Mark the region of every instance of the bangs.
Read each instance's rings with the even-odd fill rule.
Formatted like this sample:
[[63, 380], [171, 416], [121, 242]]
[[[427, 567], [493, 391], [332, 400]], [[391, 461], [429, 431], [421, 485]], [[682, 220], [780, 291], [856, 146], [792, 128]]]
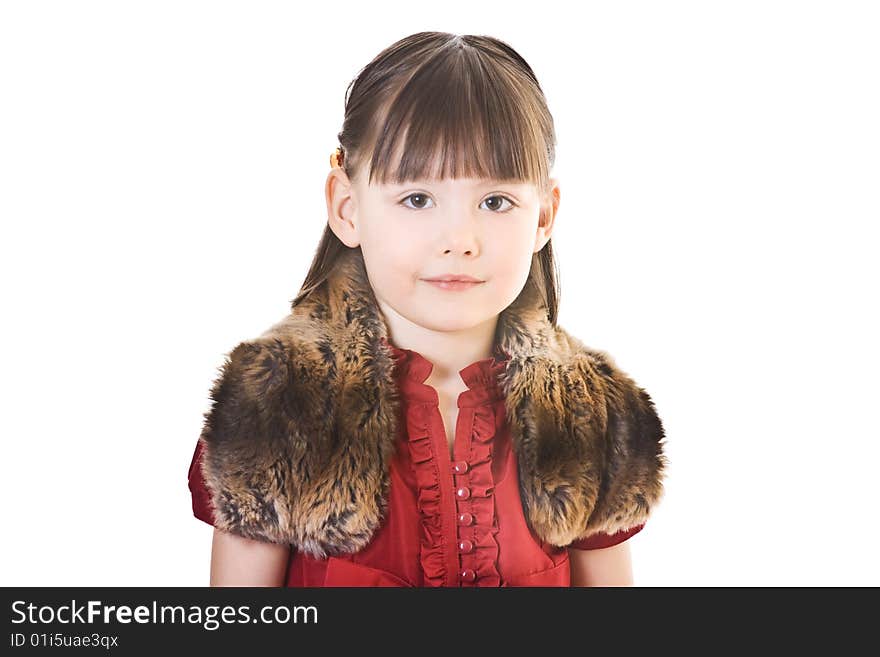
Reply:
[[459, 48], [454, 42], [417, 67], [386, 106], [388, 110], [381, 113], [370, 142], [375, 144], [370, 160], [368, 183], [397, 184], [420, 180], [441, 180], [447, 178], [473, 178], [532, 183], [542, 187], [546, 185], [553, 162], [555, 137], [551, 115], [535, 99], [541, 91], [527, 86], [537, 84], [493, 58], [481, 56], [479, 48]]

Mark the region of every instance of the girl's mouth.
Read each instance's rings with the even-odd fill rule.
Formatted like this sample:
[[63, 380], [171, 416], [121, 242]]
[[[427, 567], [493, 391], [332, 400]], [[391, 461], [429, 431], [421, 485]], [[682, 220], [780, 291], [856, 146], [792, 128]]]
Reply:
[[482, 281], [478, 282], [453, 280], [448, 281], [436, 280], [425, 280], [425, 282], [444, 290], [467, 290], [482, 284]]

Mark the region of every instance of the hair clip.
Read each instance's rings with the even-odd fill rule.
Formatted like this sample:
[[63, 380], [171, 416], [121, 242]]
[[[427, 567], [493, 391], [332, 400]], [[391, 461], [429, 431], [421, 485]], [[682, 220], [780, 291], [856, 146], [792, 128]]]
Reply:
[[341, 147], [337, 147], [331, 155], [330, 158], [330, 164], [332, 168], [342, 167], [344, 159], [344, 152]]

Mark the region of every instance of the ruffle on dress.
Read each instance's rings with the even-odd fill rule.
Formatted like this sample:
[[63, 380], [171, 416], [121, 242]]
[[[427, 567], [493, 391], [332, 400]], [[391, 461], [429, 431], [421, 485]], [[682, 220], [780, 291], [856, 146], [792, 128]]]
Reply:
[[[459, 372], [468, 389], [459, 394], [459, 414], [469, 413], [472, 420], [466, 461], [450, 461], [446, 436], [432, 436], [439, 410], [439, 400], [435, 389], [424, 383], [432, 369], [432, 364], [417, 352], [391, 346], [403, 397], [407, 400], [406, 411], [407, 442], [418, 489], [417, 503], [421, 527], [419, 551], [425, 586], [472, 585], [499, 586], [501, 580], [497, 565], [499, 550], [492, 467], [493, 440], [496, 434], [496, 402], [504, 398], [497, 377], [505, 369], [506, 352], [496, 351], [495, 356], [471, 364]], [[441, 476], [451, 471], [452, 481], [441, 487]], [[455, 492], [466, 488], [470, 494], [461, 499]], [[448, 466], [442, 468], [440, 459], [445, 459]], [[455, 514], [449, 514], [450, 505], [455, 507]], [[453, 563], [457, 572], [449, 572]]]
[[422, 403], [408, 405], [407, 414], [407, 427], [408, 445], [418, 488], [417, 506], [420, 514], [420, 561], [423, 572], [425, 586], [444, 586], [447, 573], [444, 542], [439, 465], [433, 448], [429, 423], [431, 410], [430, 405]]
[[491, 467], [493, 442], [496, 424], [494, 408], [490, 403], [473, 407], [474, 418], [469, 451], [467, 459], [468, 467], [467, 472], [453, 475], [458, 489], [459, 484], [470, 488], [470, 496], [464, 500], [457, 500], [459, 513], [470, 513], [474, 519], [473, 525], [459, 525], [459, 541], [470, 540], [474, 546], [474, 551], [460, 553], [462, 571], [473, 570], [481, 586], [500, 586], [500, 576], [497, 566], [499, 548], [496, 536], [498, 528], [495, 512], [494, 484]]

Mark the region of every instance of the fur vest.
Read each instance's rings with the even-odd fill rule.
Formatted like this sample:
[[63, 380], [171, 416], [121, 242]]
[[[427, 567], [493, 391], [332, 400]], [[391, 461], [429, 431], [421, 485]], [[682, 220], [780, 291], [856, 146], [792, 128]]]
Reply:
[[[396, 446], [399, 400], [393, 375], [394, 359], [387, 344], [387, 328], [368, 281], [360, 248], [353, 248], [340, 258], [328, 280], [259, 337], [239, 343], [226, 357], [211, 390], [212, 407], [204, 413], [202, 473], [213, 502], [216, 527], [249, 538], [285, 544], [320, 559], [365, 548], [386, 514], [390, 462]], [[538, 538], [559, 547], [599, 532], [613, 533], [643, 523], [662, 496], [667, 459], [663, 452], [664, 431], [650, 396], [616, 365], [607, 353], [592, 349], [550, 322], [538, 293], [528, 282], [518, 298], [499, 315], [495, 344], [510, 356], [498, 381], [505, 395], [506, 415], [519, 470], [521, 500], [526, 520]]]

